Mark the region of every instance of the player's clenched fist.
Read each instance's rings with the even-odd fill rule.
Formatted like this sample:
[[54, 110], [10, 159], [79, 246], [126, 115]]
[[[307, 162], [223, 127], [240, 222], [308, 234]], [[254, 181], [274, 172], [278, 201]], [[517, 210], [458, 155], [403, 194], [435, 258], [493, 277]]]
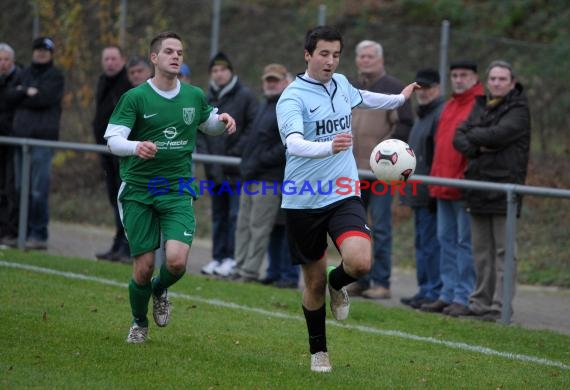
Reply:
[[348, 133], [340, 133], [335, 136], [332, 142], [332, 146], [333, 154], [336, 154], [342, 151], [348, 150], [352, 145], [352, 134]]
[[157, 151], [157, 147], [156, 146], [153, 142], [149, 141], [142, 141], [144, 142], [139, 142], [136, 148], [135, 152], [138, 157], [145, 159], [150, 159], [155, 157]]

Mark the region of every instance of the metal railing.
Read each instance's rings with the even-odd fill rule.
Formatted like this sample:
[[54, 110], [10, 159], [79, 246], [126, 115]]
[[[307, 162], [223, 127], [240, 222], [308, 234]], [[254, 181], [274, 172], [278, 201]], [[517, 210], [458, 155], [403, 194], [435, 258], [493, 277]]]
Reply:
[[[511, 288], [515, 282], [514, 277], [514, 258], [517, 212], [517, 199], [516, 194], [559, 198], [570, 198], [570, 189], [561, 189], [512, 184], [504, 184], [489, 182], [443, 178], [421, 175], [413, 175], [414, 180], [420, 181], [424, 184], [439, 185], [461, 188], [506, 192], [507, 203], [505, 264], [503, 302], [501, 322], [509, 325], [511, 314]], [[80, 143], [9, 137], [0, 137], [0, 144], [19, 145], [22, 149], [22, 167], [18, 239], [17, 245], [19, 249], [25, 249], [26, 232], [28, 213], [29, 184], [30, 170], [30, 147], [35, 146], [49, 147], [55, 149], [61, 149], [110, 154], [106, 146]], [[193, 162], [216, 163], [224, 165], [240, 165], [241, 159], [236, 157], [196, 154], [193, 155]], [[374, 176], [370, 171], [358, 170], [360, 179], [375, 180]]]

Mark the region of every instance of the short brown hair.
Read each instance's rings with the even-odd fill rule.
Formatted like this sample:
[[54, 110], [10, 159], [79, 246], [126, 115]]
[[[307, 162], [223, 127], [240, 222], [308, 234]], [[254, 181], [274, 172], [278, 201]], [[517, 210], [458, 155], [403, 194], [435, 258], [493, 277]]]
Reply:
[[511, 64], [503, 60], [495, 60], [490, 63], [490, 64], [487, 69], [487, 75], [493, 68], [498, 67], [507, 69], [510, 71], [511, 79], [511, 80], [515, 80], [516, 76]]
[[176, 33], [171, 31], [165, 31], [167, 32], [162, 32], [157, 35], [151, 40], [150, 47], [150, 53], [158, 53], [160, 50], [161, 45], [164, 40], [171, 38], [176, 39], [182, 42], [182, 40], [180, 36]]

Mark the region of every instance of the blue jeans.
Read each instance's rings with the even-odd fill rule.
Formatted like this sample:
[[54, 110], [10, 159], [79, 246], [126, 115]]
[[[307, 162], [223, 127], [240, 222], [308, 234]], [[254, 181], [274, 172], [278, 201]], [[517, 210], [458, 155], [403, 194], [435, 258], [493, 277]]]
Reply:
[[299, 265], [293, 265], [290, 256], [285, 225], [275, 225], [271, 233], [268, 249], [268, 259], [269, 257], [268, 267], [266, 273], [266, 278], [276, 280], [280, 280], [284, 282], [293, 282], [297, 283], [299, 279], [300, 269]]
[[[27, 239], [44, 242], [48, 240], [49, 208], [49, 199], [50, 179], [51, 165], [53, 154], [52, 148], [34, 146], [30, 148], [31, 167], [30, 172], [30, 191], [27, 234]], [[22, 170], [22, 151], [19, 147], [15, 154], [15, 181], [16, 192], [19, 194], [21, 190]]]
[[415, 236], [416, 273], [419, 290], [415, 297], [434, 301], [439, 298], [441, 289], [440, 268], [440, 256], [441, 252], [439, 243], [437, 239], [437, 217], [435, 213], [430, 212], [427, 207], [419, 207], [413, 208], [414, 214]]
[[235, 234], [237, 219], [239, 208], [239, 197], [235, 186], [230, 186], [233, 193], [223, 192], [219, 193], [219, 187], [214, 187], [211, 198], [212, 212], [212, 238], [213, 244], [212, 253], [213, 259], [220, 261], [227, 258], [234, 258], [235, 240]]
[[362, 193], [362, 199], [366, 208], [370, 213], [372, 222], [373, 248], [373, 262], [371, 270], [369, 274], [357, 281], [364, 285], [370, 285], [370, 282], [377, 286], [381, 286], [388, 289], [390, 288], [390, 282], [392, 262], [391, 258], [392, 248], [392, 217], [391, 208], [393, 197], [389, 190], [385, 195], [376, 195], [365, 189]]
[[437, 199], [437, 235], [441, 250], [440, 268], [441, 280], [443, 284], [439, 299], [447, 303], [457, 303], [468, 306], [470, 294], [474, 291], [476, 277], [471, 249], [470, 226], [470, 218], [463, 201], [452, 201]]

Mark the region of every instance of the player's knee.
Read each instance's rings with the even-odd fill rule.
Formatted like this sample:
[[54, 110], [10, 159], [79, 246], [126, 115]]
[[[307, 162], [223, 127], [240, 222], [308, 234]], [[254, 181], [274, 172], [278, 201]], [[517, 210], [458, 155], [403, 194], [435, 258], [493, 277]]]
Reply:
[[141, 266], [137, 267], [134, 273], [134, 278], [138, 285], [144, 285], [148, 283], [151, 279], [153, 275], [154, 267], [146, 265]]
[[345, 262], [345, 267], [350, 275], [356, 278], [359, 278], [369, 273], [371, 266], [371, 261], [369, 256], [357, 256], [352, 258], [350, 262]]
[[170, 271], [174, 274], [178, 275], [185, 272], [186, 268], [186, 263], [185, 259], [176, 257], [172, 259], [169, 259], [168, 263], [168, 267]]
[[313, 279], [314, 280], [305, 281], [305, 290], [314, 296], [321, 294], [325, 291], [326, 284], [326, 280], [324, 278], [322, 279], [317, 279], [319, 280]]

